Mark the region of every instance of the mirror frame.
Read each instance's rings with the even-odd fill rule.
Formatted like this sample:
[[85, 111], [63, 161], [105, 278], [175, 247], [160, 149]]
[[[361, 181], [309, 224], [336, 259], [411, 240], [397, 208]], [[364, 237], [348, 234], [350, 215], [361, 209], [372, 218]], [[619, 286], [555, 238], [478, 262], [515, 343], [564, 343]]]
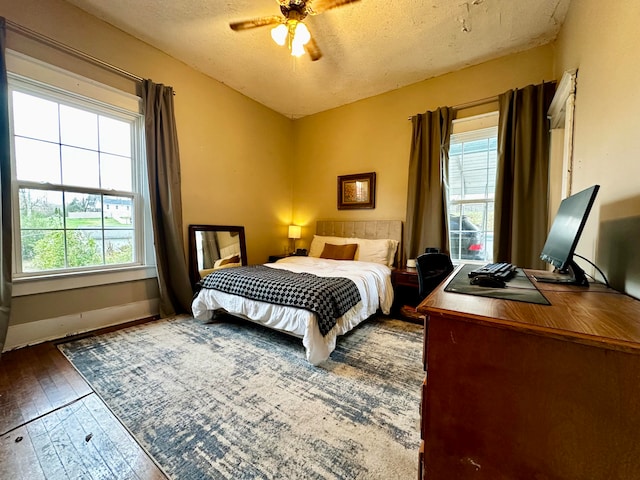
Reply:
[[237, 232], [239, 235], [241, 259], [242, 266], [247, 266], [246, 241], [244, 227], [240, 226], [213, 225], [197, 224], [193, 224], [188, 226], [189, 269], [189, 273], [192, 285], [192, 289], [201, 280], [196, 258], [196, 232], [205, 231], [211, 231], [216, 232], [220, 231], [231, 232]]

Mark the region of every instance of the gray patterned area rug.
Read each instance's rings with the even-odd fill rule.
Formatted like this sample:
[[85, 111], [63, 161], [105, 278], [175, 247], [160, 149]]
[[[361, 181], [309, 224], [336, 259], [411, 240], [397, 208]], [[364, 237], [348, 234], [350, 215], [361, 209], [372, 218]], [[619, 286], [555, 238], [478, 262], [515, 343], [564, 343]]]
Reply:
[[418, 325], [388, 318], [371, 319], [338, 340], [337, 347], [328, 361], [316, 368], [306, 362], [301, 340], [228, 316], [206, 324], [184, 315], [69, 342], [58, 346], [121, 421], [172, 479], [416, 479], [418, 462], [420, 389], [424, 376], [421, 366], [422, 328]]

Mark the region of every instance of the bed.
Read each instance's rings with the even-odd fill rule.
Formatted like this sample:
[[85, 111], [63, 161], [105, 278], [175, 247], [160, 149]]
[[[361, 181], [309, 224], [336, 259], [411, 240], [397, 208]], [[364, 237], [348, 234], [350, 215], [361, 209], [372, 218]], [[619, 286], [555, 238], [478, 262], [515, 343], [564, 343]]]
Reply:
[[[241, 294], [232, 292], [219, 285], [220, 278], [205, 277], [192, 303], [192, 310], [195, 318], [208, 322], [220, 309], [231, 314], [301, 338], [306, 352], [306, 358], [311, 364], [318, 365], [327, 359], [335, 348], [337, 337], [346, 333], [379, 311], [388, 315], [393, 301], [393, 292], [390, 275], [392, 265], [397, 264], [401, 247], [402, 221], [351, 221], [347, 222], [319, 221], [307, 257], [294, 256], [285, 258], [270, 264], [224, 269], [211, 274], [227, 279], [228, 284], [237, 284], [240, 277], [263, 274], [275, 278], [283, 277], [283, 291], [296, 288], [302, 278], [315, 277], [318, 282], [333, 286], [335, 282], [328, 278], [336, 278], [360, 298], [351, 299], [352, 305], [346, 304], [335, 314], [334, 325], [326, 326], [324, 310], [316, 311], [312, 308], [299, 307], [252, 298], [254, 291], [249, 288]], [[356, 244], [352, 261], [333, 258], [353, 249]], [[206, 285], [210, 279], [213, 283]]]

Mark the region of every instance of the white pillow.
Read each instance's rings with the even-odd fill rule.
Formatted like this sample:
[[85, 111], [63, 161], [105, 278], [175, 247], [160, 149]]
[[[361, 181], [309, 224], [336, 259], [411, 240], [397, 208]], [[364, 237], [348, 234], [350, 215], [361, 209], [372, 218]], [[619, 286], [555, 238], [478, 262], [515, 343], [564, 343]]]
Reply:
[[396, 252], [400, 241], [389, 239], [389, 249], [387, 261], [387, 266], [392, 267], [395, 261], [396, 257]]
[[314, 235], [309, 250], [309, 256], [319, 258], [324, 248], [325, 243], [336, 245], [344, 245], [350, 243], [358, 243], [358, 248], [355, 255], [354, 260], [364, 261], [383, 264], [392, 267], [395, 260], [395, 256], [399, 241], [390, 239], [373, 239], [351, 238]]
[[[239, 256], [239, 254], [235, 253], [234, 254], [228, 255], [219, 259], [214, 262], [214, 264], [213, 268], [216, 269], [224, 265], [220, 265], [222, 264], [226, 265], [228, 264], [235, 265], [239, 265], [241, 264], [236, 262], [230, 263], [226, 262], [235, 256]], [[240, 260], [239, 257], [238, 260]]]
[[[392, 248], [392, 240], [386, 239], [371, 239], [349, 238], [347, 243], [358, 243], [358, 248], [354, 260], [377, 263], [389, 266], [390, 251]], [[394, 247], [394, 254], [395, 252], [395, 245]]]
[[313, 257], [319, 258], [324, 248], [325, 243], [336, 245], [344, 245], [348, 243], [346, 238], [342, 237], [324, 236], [314, 235], [309, 250], [308, 256]]

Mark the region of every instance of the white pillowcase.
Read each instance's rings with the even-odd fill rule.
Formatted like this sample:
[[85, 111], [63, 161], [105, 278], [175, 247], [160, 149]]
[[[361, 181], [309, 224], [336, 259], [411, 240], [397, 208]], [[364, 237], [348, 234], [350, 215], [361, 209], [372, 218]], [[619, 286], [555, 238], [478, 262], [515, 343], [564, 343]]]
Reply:
[[[221, 267], [221, 265], [221, 263], [232, 258], [232, 257], [236, 256], [240, 257], [238, 253], [234, 253], [221, 258], [215, 261], [214, 264], [213, 268], [216, 269]], [[222, 265], [222, 266], [231, 265], [241, 265], [241, 263], [227, 263], [229, 264]]]
[[398, 245], [398, 241], [390, 239], [368, 239], [350, 238], [347, 243], [358, 243], [358, 248], [354, 259], [360, 261], [364, 261], [383, 264], [390, 267], [393, 265], [395, 258], [395, 253]]
[[314, 235], [309, 250], [309, 256], [319, 258], [323, 250], [326, 243], [337, 245], [343, 245], [353, 243], [358, 243], [358, 248], [355, 255], [354, 260], [359, 261], [364, 261], [382, 264], [391, 267], [395, 260], [395, 256], [399, 241], [390, 239], [373, 239], [351, 238]]
[[358, 248], [355, 255], [354, 260], [360, 261], [364, 261], [383, 264], [386, 265], [388, 258], [389, 243], [387, 239], [368, 239], [350, 238], [348, 243], [358, 243]]
[[387, 266], [392, 267], [395, 261], [396, 257], [396, 252], [400, 241], [389, 239], [389, 254], [387, 260]]
[[309, 250], [308, 256], [313, 257], [319, 258], [324, 248], [325, 243], [336, 245], [344, 245], [347, 243], [356, 243], [354, 242], [347, 242], [347, 238], [341, 237], [326, 236], [314, 235]]

